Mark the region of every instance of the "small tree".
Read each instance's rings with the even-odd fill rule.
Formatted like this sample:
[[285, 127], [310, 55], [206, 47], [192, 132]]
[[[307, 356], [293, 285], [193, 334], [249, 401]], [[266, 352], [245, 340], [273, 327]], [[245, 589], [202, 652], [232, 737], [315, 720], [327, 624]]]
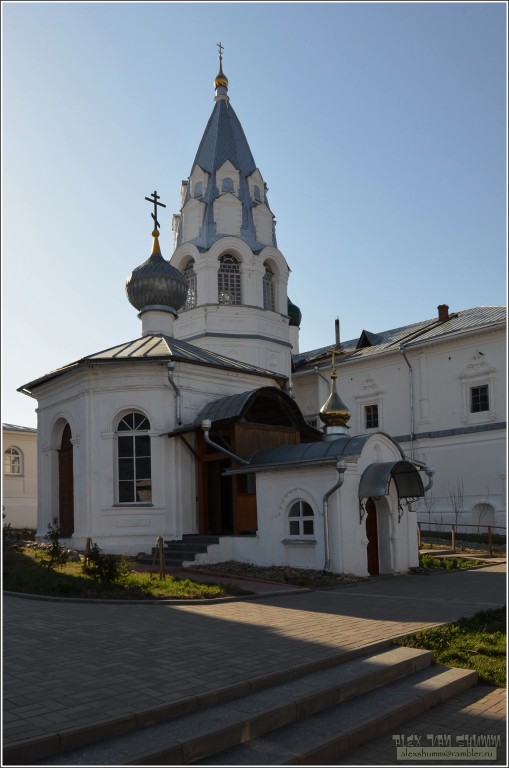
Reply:
[[68, 552], [61, 546], [59, 539], [62, 534], [58, 518], [54, 517], [51, 523], [48, 524], [46, 538], [50, 541], [50, 546], [47, 552], [50, 557], [43, 559], [48, 568], [52, 568], [65, 565], [68, 562], [69, 556]]
[[428, 519], [428, 531], [431, 532], [432, 517], [436, 504], [436, 499], [431, 492], [424, 495], [423, 502]]
[[483, 518], [487, 517], [488, 513], [493, 509], [493, 507], [490, 502], [490, 492], [489, 487], [487, 487], [483, 498], [481, 502], [477, 505], [478, 513], [478, 519], [477, 532], [479, 535], [482, 522]]
[[449, 486], [449, 505], [454, 513], [454, 520], [455, 518], [454, 528], [451, 534], [452, 547], [455, 552], [455, 537], [457, 530], [460, 517], [464, 511], [464, 492], [463, 479], [459, 476], [457, 479], [456, 487], [452, 489]]
[[464, 511], [464, 505], [465, 501], [464, 496], [464, 491], [463, 478], [458, 476], [455, 488], [449, 487], [449, 497], [448, 502], [450, 507], [454, 514], [455, 524], [457, 527], [460, 517]]

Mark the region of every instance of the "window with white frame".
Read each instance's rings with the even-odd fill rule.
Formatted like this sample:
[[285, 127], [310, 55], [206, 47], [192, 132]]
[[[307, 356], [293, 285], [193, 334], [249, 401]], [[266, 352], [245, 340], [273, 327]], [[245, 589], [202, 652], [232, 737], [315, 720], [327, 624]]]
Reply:
[[377, 429], [379, 425], [378, 410], [378, 404], [364, 405], [365, 427], [367, 429]]
[[362, 383], [357, 393], [354, 397], [356, 402], [357, 420], [360, 430], [364, 431], [375, 429], [383, 429], [383, 402], [385, 393], [369, 373]]
[[302, 500], [297, 500], [292, 506], [288, 514], [289, 524], [289, 533], [290, 537], [314, 536], [314, 514], [310, 505], [306, 502]]
[[23, 455], [21, 450], [15, 447], [9, 447], [4, 452], [4, 475], [21, 475], [23, 470], [23, 461], [22, 463]]
[[497, 416], [495, 398], [495, 378], [497, 374], [497, 369], [489, 363], [486, 355], [478, 349], [471, 356], [463, 371], [459, 376], [462, 394], [462, 421], [466, 424], [478, 424], [496, 420]]
[[264, 309], [268, 310], [275, 311], [275, 276], [273, 271], [269, 265], [265, 262], [265, 271], [263, 279], [263, 303]]
[[219, 304], [224, 304], [241, 305], [241, 277], [239, 260], [234, 256], [230, 254], [223, 254], [219, 259], [220, 265], [218, 273], [218, 300]]
[[470, 392], [470, 409], [471, 413], [476, 413], [484, 411], [489, 411], [489, 393], [487, 385], [471, 387]]
[[152, 494], [151, 467], [151, 455], [150, 422], [143, 414], [136, 412], [131, 412], [121, 418], [117, 428], [118, 476], [118, 503], [134, 503], [151, 502]]
[[186, 301], [184, 307], [185, 310], [194, 308], [197, 304], [197, 277], [194, 269], [195, 263], [193, 259], [191, 259], [183, 270], [187, 290], [186, 297]]

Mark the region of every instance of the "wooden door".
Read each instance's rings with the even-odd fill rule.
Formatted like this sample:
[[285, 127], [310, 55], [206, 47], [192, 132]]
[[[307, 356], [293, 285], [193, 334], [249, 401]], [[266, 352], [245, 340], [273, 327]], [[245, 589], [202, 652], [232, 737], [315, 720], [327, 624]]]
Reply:
[[379, 571], [378, 534], [377, 515], [376, 505], [371, 497], [366, 504], [366, 510], [367, 514], [366, 523], [366, 532], [368, 540], [367, 552], [368, 566], [368, 571], [370, 575], [377, 575]]
[[71, 430], [68, 423], [63, 431], [60, 450], [59, 451], [59, 524], [62, 537], [71, 537], [74, 531], [74, 508], [73, 485], [73, 448], [71, 440]]

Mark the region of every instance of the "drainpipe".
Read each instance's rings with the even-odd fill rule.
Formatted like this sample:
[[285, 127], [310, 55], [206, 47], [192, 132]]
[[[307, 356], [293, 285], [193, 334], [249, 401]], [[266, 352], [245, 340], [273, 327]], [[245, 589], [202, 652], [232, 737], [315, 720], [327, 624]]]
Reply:
[[227, 449], [220, 445], [212, 441], [209, 434], [211, 427], [211, 421], [207, 419], [202, 421], [201, 426], [204, 433], [205, 442], [220, 452], [232, 458], [236, 461], [247, 466], [250, 462], [238, 456], [231, 452]]
[[433, 484], [433, 478], [436, 471], [435, 468], [430, 466], [431, 467], [424, 467], [423, 470], [427, 476], [429, 481], [427, 485], [422, 489], [424, 493], [431, 489], [431, 488]]
[[328, 513], [328, 500], [331, 495], [343, 485], [344, 480], [344, 476], [347, 466], [344, 460], [337, 461], [336, 466], [339, 476], [338, 480], [335, 485], [326, 492], [323, 498], [324, 535], [325, 555], [325, 562], [323, 570], [324, 574], [330, 567], [330, 547], [329, 536]]
[[175, 361], [171, 361], [167, 363], [168, 380], [175, 392], [176, 396], [176, 421], [179, 426], [182, 424], [181, 417], [181, 396], [180, 391], [173, 379], [173, 373], [175, 366]]
[[405, 360], [408, 366], [409, 370], [409, 388], [410, 410], [410, 452], [411, 458], [414, 458], [414, 408], [413, 385], [413, 370], [407, 357], [405, 353], [405, 347], [402, 343], [399, 349]]
[[330, 380], [327, 380], [319, 371], [319, 369], [317, 365], [315, 365], [314, 368], [315, 373], [323, 380], [324, 380], [328, 387], [330, 386]]

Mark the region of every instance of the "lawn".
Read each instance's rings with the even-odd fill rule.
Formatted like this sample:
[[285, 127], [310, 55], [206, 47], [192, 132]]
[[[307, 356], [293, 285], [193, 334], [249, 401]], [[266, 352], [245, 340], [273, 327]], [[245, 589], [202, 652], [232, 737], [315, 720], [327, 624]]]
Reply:
[[505, 687], [506, 683], [506, 607], [480, 612], [469, 618], [461, 618], [456, 622], [409, 635], [396, 641], [398, 645], [421, 648], [433, 651], [436, 662], [450, 666], [477, 670], [479, 677], [479, 683]]
[[149, 573], [139, 573], [132, 570], [123, 577], [120, 583], [111, 584], [97, 581], [90, 574], [84, 573], [82, 562], [69, 562], [63, 566], [49, 569], [43, 562], [44, 553], [39, 550], [25, 549], [18, 551], [8, 549], [3, 551], [3, 590], [33, 594], [53, 596], [104, 599], [209, 599], [246, 594], [235, 585], [211, 583], [201, 583], [179, 575], [172, 576], [166, 575], [162, 581], [158, 574], [153, 576]]
[[419, 556], [419, 563], [421, 568], [432, 569], [452, 570], [459, 569], [464, 569], [474, 567], [485, 566], [487, 562], [470, 557], [466, 558], [452, 556], [438, 557], [425, 553], [426, 554], [421, 553]]

